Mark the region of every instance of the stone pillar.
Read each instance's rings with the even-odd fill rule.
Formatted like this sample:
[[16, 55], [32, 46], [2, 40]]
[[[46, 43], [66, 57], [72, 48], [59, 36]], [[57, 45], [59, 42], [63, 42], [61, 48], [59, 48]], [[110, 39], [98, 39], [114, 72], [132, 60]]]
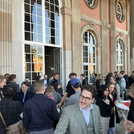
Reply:
[[101, 69], [103, 69], [101, 71], [103, 75], [106, 75], [108, 71], [108, 56], [109, 58], [108, 53], [109, 55], [108, 49], [109, 51], [107, 44], [107, 35], [108, 37], [107, 32], [107, 11], [106, 13], [107, 9], [107, 0], [101, 0], [101, 13], [102, 27], [102, 32], [101, 30], [102, 36], [102, 45], [101, 49], [102, 53], [101, 51], [102, 55], [101, 54], [102, 58], [102, 62], [101, 67], [102, 65]]
[[11, 73], [12, 71], [12, 50], [11, 52], [12, 48], [12, 0], [0, 0], [0, 74]]
[[131, 1], [127, 0], [127, 10], [125, 11], [127, 11], [126, 15], [127, 19], [126, 17], [127, 21], [127, 28], [128, 34], [126, 43], [127, 45], [127, 59], [126, 59], [128, 67], [127, 65], [127, 69], [126, 72], [129, 76], [131, 74], [130, 65], [131, 65], [130, 62], [130, 2]]
[[72, 13], [71, 9], [67, 7], [63, 7], [61, 10], [61, 11], [63, 18], [63, 67], [62, 71], [64, 74], [63, 76], [65, 77], [62, 79], [64, 82], [64, 90], [66, 85], [67, 85], [68, 80], [68, 76], [70, 73], [71, 71], [72, 73], [72, 52], [71, 43], [72, 45], [71, 38], [72, 37], [71, 34], [72, 36], [71, 29]]
[[24, 79], [24, 57], [23, 40], [23, 34], [24, 30], [23, 27], [24, 23], [23, 14], [24, 14], [23, 12], [24, 8], [23, 7], [24, 1], [20, 0], [12, 0], [12, 73], [13, 73], [17, 74], [18, 82], [20, 85], [21, 83]]
[[78, 79], [79, 77], [79, 76], [82, 72], [82, 64], [83, 66], [82, 60], [83, 62], [82, 57], [82, 55], [83, 51], [82, 53], [83, 48], [82, 50], [81, 39], [81, 15], [80, 4], [80, 0], [72, 0], [72, 62], [73, 60], [72, 65], [72, 71], [77, 73], [78, 75]]
[[114, 0], [110, 0], [110, 22], [111, 26], [110, 35], [110, 63], [111, 67], [110, 65], [110, 71], [113, 72], [116, 70], [116, 44], [115, 29], [115, 1]]
[[130, 0], [130, 61], [131, 69], [131, 73], [134, 69], [134, 1], [132, 0]]

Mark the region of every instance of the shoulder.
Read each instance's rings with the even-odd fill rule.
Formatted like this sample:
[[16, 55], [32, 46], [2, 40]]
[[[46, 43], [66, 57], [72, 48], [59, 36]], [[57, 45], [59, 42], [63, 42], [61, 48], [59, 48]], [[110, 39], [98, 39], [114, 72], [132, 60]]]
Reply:
[[76, 109], [79, 109], [79, 103], [75, 103], [77, 104], [70, 105], [64, 108], [63, 110], [67, 112], [71, 112], [71, 113], [75, 112]]
[[28, 92], [25, 94], [30, 95], [34, 96], [34, 93], [30, 92], [32, 91], [26, 91]]
[[99, 108], [96, 104], [92, 104], [94, 112], [95, 111], [97, 110], [98, 112]]
[[61, 96], [59, 93], [54, 90], [54, 95]]

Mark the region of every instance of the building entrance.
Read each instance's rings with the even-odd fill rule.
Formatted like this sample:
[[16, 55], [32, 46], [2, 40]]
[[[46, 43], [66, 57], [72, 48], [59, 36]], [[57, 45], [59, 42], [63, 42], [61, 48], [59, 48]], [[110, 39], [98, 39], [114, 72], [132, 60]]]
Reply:
[[52, 75], [53, 76], [54, 73], [59, 73], [60, 75], [60, 71], [61, 59], [60, 61], [61, 57], [61, 49], [59, 48], [45, 46], [45, 50], [44, 48], [45, 52], [45, 74], [49, 75], [48, 76], [49, 79]]

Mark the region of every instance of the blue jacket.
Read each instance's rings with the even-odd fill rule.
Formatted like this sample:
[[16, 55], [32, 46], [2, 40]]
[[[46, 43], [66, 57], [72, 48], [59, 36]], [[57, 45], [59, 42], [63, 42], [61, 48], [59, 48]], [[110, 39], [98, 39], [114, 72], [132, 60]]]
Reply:
[[42, 94], [35, 94], [34, 97], [33, 97], [27, 101], [24, 105], [23, 112], [23, 124], [26, 129], [30, 131], [38, 131], [47, 130], [53, 128], [53, 121], [57, 120], [58, 118], [58, 113], [56, 107], [56, 105], [54, 101], [44, 96], [46, 95]]

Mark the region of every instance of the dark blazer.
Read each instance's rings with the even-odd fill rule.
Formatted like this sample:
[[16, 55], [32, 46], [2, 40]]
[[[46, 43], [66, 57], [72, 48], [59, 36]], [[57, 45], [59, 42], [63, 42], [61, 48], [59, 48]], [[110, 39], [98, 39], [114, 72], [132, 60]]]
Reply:
[[23, 106], [26, 101], [34, 96], [34, 93], [33, 93], [29, 91], [26, 92], [26, 97], [25, 95], [24, 103], [23, 101], [24, 93], [22, 91], [18, 92], [14, 97], [13, 100], [19, 100], [17, 101], [21, 102], [21, 103]]
[[[5, 121], [7, 126], [11, 125], [17, 122], [18, 122], [18, 116], [22, 111], [22, 106], [20, 102], [12, 100], [13, 99], [8, 98], [4, 98], [4, 100], [3, 98], [1, 102], [0, 100], [0, 110]], [[4, 126], [2, 121], [0, 117], [0, 134], [6, 134]]]
[[82, 81], [82, 86], [88, 84], [87, 80], [85, 79], [83, 80]]

